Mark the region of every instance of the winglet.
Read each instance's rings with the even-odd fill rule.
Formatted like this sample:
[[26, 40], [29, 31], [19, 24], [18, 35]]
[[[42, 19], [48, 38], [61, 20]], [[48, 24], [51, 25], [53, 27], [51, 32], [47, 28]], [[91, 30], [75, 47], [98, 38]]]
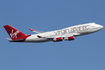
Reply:
[[38, 33], [44, 33], [41, 31], [37, 31], [33, 29], [29, 29], [33, 32]]
[[30, 29], [31, 31], [35, 31], [36, 30]]

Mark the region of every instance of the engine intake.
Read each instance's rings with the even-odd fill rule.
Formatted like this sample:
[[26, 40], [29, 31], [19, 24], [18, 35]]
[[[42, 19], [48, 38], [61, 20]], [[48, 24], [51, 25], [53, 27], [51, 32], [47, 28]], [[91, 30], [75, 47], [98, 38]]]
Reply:
[[61, 38], [63, 37], [58, 37], [60, 38], [54, 38], [53, 41], [56, 42], [64, 40]]
[[74, 36], [69, 36], [71, 37], [65, 37], [64, 40], [74, 40]]

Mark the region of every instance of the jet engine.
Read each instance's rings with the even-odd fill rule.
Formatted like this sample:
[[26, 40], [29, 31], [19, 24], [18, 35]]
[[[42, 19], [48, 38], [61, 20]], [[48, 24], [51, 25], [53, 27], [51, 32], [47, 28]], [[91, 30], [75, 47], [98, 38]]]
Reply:
[[69, 40], [74, 40], [74, 36], [68, 36], [64, 38], [64, 40], [68, 40], [71, 41]]
[[54, 38], [53, 41], [56, 42], [64, 40], [61, 38], [63, 37], [57, 37], [59, 38]]

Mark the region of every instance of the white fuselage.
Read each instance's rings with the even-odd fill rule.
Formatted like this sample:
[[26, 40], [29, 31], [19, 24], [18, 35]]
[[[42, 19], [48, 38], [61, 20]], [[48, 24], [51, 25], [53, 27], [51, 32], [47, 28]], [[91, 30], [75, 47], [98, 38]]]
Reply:
[[[102, 29], [103, 27], [104, 26], [94, 23], [87, 23], [89, 24], [85, 24], [73, 26], [58, 30], [46, 32], [37, 34], [34, 34], [26, 38], [25, 42], [40, 42], [53, 41], [53, 38], [61, 37], [65, 38], [64, 37], [68, 36], [73, 35], [74, 37], [88, 34], [96, 32]], [[39, 36], [43, 37], [41, 38], [37, 37]]]

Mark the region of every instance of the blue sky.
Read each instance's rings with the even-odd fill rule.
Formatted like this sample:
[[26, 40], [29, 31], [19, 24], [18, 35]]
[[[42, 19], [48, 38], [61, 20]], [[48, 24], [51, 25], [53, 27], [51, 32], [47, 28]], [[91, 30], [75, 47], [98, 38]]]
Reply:
[[76, 37], [74, 41], [51, 42], [41, 43], [14, 43], [8, 42], [7, 38], [9, 37], [5, 30], [4, 31], [3, 25], [9, 24], [26, 34], [34, 34], [28, 28], [32, 28], [36, 30], [44, 31], [48, 31], [55, 30], [75, 25], [93, 22], [100, 24], [104, 26], [105, 26], [105, 0], [16, 0], [1, 0], [0, 3], [0, 33], [1, 37], [0, 52], [0, 70], [105, 70], [105, 33], [104, 29], [98, 32], [88, 35], [77, 37]]

